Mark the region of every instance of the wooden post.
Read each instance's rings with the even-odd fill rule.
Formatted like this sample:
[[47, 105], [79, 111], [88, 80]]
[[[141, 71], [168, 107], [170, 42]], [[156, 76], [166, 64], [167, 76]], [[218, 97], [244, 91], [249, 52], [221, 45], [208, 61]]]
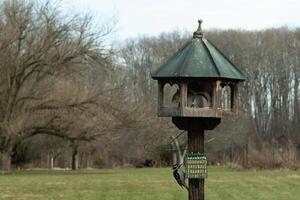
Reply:
[[164, 82], [162, 81], [158, 81], [158, 112], [159, 114], [161, 110], [164, 105]]
[[180, 86], [180, 94], [181, 92], [180, 96], [181, 100], [180, 98], [181, 105], [183, 108], [187, 106], [187, 84], [186, 82], [182, 82]]
[[[200, 129], [196, 130], [195, 129], [192, 129], [188, 130], [188, 151], [191, 152], [197, 152], [204, 153], [204, 129]], [[189, 200], [204, 200], [204, 179], [189, 179]]]
[[237, 113], [238, 101], [237, 92], [238, 94], [238, 88], [236, 84], [232, 84], [230, 85], [231, 93], [231, 107], [230, 107], [232, 112]]
[[[181, 130], [187, 130], [188, 134], [188, 152], [197, 152], [204, 153], [204, 130], [212, 130], [221, 122], [221, 118], [211, 118], [189, 117], [172, 117], [172, 121], [176, 126], [178, 128]], [[204, 200], [204, 179], [189, 179], [189, 200]]]
[[186, 82], [182, 82], [180, 86], [180, 111], [181, 115], [184, 115], [186, 106], [187, 106], [187, 84]]
[[214, 82], [213, 85], [212, 94], [211, 103], [211, 107], [215, 110], [217, 110], [218, 107], [217, 102], [218, 102], [217, 100], [217, 96], [218, 86], [217, 82]]

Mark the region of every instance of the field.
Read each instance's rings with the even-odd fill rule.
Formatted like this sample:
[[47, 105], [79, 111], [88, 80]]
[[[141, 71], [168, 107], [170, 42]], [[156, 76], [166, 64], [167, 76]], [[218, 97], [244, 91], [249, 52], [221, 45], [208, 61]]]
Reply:
[[[178, 200], [187, 199], [187, 192], [176, 185], [169, 168], [162, 168], [158, 169], [119, 169], [89, 170], [73, 172], [71, 171], [27, 171], [15, 172], [11, 175], [0, 175], [0, 200], [56, 200], [60, 199], [69, 200], [167, 200]], [[261, 171], [239, 172], [220, 167], [210, 167], [205, 189], [206, 191], [206, 200], [278, 200], [300, 200], [300, 171]]]

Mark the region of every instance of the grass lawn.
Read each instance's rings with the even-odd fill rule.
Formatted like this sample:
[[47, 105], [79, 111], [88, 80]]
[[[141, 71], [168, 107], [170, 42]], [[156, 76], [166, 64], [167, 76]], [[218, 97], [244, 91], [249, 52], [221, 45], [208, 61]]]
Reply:
[[[0, 199], [3, 200], [57, 200], [61, 199], [70, 200], [153, 200], [177, 200], [187, 199], [187, 192], [176, 185], [172, 177], [171, 168], [162, 168], [160, 169], [116, 169], [94, 170], [71, 172], [73, 171], [28, 171], [16, 172], [11, 175], [0, 175]], [[238, 172], [228, 169], [220, 167], [210, 167], [205, 187], [206, 193], [206, 200], [300, 200], [300, 171], [278, 171]]]

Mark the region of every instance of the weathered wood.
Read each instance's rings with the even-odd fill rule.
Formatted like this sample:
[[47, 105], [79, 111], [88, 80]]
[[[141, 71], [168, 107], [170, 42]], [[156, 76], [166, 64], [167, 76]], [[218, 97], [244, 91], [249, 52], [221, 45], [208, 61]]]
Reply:
[[231, 87], [231, 108], [233, 113], [237, 113], [238, 103], [238, 98], [237, 93], [238, 95], [238, 89], [237, 84], [233, 84]]
[[187, 105], [187, 84], [186, 82], [182, 82], [180, 85], [180, 111], [182, 116], [183, 110]]
[[233, 113], [231, 109], [219, 109], [215, 110], [211, 108], [196, 108], [186, 107], [182, 109], [180, 107], [174, 106], [163, 106], [159, 108], [158, 116], [163, 117], [197, 117], [201, 116], [201, 118], [220, 118], [224, 117], [233, 118], [237, 117], [236, 113], [234, 111]]
[[160, 111], [163, 106], [164, 98], [163, 100], [164, 93], [163, 95], [164, 82], [162, 81], [158, 81], [158, 113], [160, 113]]
[[221, 98], [221, 81], [216, 81], [216, 85], [215, 92], [216, 92], [215, 101], [216, 102], [215, 107], [216, 109], [220, 108]]
[[180, 116], [180, 112], [179, 107], [175, 106], [161, 106], [161, 108], [159, 110], [158, 115], [161, 117], [165, 117]]
[[[191, 152], [197, 152], [204, 153], [204, 129], [194, 129], [194, 127], [190, 127], [192, 128], [188, 130], [188, 151]], [[189, 200], [204, 200], [204, 179], [189, 179]]]
[[[189, 131], [188, 132], [188, 151], [191, 152], [197, 152], [204, 153], [204, 130], [210, 130], [214, 128], [221, 122], [221, 118], [210, 118], [188, 117], [190, 118], [184, 117], [173, 117], [172, 120], [175, 125], [180, 129]], [[204, 179], [189, 179], [189, 200], [204, 200]]]
[[221, 117], [226, 116], [230, 117], [230, 116], [234, 117], [235, 113], [230, 109], [214, 109], [209, 107], [205, 108], [198, 108], [186, 107], [183, 109], [183, 113], [182, 116], [187, 117], [197, 117], [201, 116], [203, 119], [203, 117], [214, 118], [223, 118]]
[[158, 116], [163, 117], [190, 117], [213, 118], [217, 118], [228, 117], [232, 118], [236, 117], [237, 111], [237, 87], [236, 83], [230, 83], [231, 91], [231, 107], [227, 109], [220, 108], [221, 93], [220, 89], [222, 81], [216, 81], [211, 85], [210, 89], [212, 97], [210, 102], [211, 106], [209, 107], [190, 107], [186, 104], [188, 104], [188, 82], [180, 82], [180, 96], [178, 105], [164, 105], [164, 86], [166, 82], [159, 80], [158, 83]]
[[215, 110], [209, 107], [203, 108], [186, 107], [182, 109], [184, 110], [183, 111], [182, 116], [193, 117], [200, 117], [198, 116], [205, 117], [221, 117], [222, 112], [217, 112], [217, 110]]
[[192, 127], [197, 130], [200, 129], [207, 130], [211, 130], [215, 128], [221, 122], [221, 118], [208, 118], [190, 117], [172, 117], [172, 121], [176, 126], [178, 128], [181, 130], [190, 130]]
[[211, 100], [212, 102], [211, 103], [212, 109], [216, 110], [217, 108], [217, 101], [218, 103], [217, 98], [217, 82], [215, 82], [213, 83], [212, 96]]

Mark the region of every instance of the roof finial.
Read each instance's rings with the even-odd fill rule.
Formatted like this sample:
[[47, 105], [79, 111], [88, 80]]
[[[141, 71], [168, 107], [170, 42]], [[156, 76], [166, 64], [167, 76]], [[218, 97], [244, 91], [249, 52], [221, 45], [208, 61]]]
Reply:
[[201, 25], [203, 21], [204, 20], [199, 19], [198, 22], [199, 23], [198, 28], [193, 34], [193, 38], [202, 38], [203, 36], [202, 28]]

